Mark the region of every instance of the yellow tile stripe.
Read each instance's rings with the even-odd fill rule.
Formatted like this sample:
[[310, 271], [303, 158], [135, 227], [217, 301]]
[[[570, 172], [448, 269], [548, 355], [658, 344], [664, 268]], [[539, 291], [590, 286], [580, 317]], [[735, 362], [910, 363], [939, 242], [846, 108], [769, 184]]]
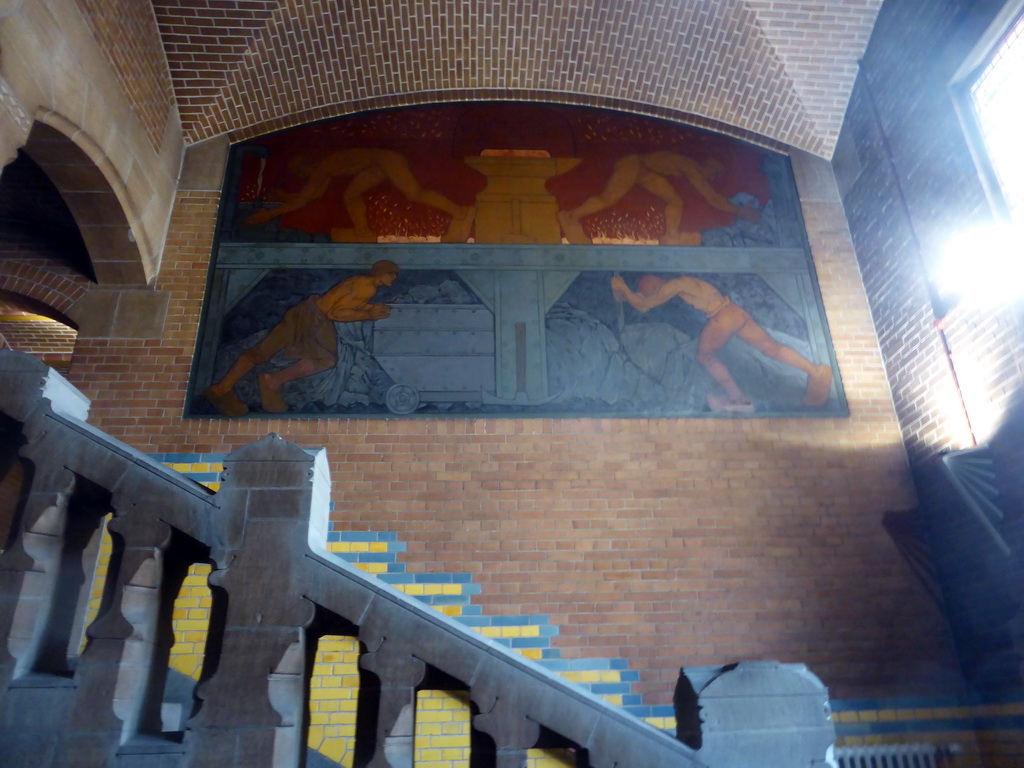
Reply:
[[499, 638], [540, 637], [540, 625], [506, 625], [504, 626], [490, 626], [476, 627], [477, 630], [486, 637]]
[[327, 546], [328, 551], [333, 552], [356, 553], [383, 553], [388, 551], [388, 542], [330, 542]]
[[213, 567], [207, 564], [193, 564], [188, 571], [173, 607], [172, 624], [175, 640], [170, 652], [169, 667], [195, 680], [199, 679], [204, 656], [212, 605], [212, 594], [208, 586], [208, 577]]
[[413, 596], [452, 595], [462, 595], [462, 584], [427, 584], [415, 583], [413, 584], [397, 584], [392, 586], [408, 595]]
[[[832, 712], [832, 721], [838, 724], [860, 723], [864, 724], [915, 721], [925, 721], [943, 719], [964, 719], [984, 715], [1019, 714], [1024, 711], [1024, 702], [1015, 704], [991, 705], [976, 707], [948, 707], [928, 709], [901, 709], [846, 711]], [[911, 741], [929, 741], [930, 739], [916, 738]]]
[[875, 734], [860, 736], [837, 737], [836, 746], [871, 746], [926, 742], [938, 745], [960, 744], [961, 745], [973, 743], [976, 735], [973, 731], [950, 731], [948, 732], [912, 732], [893, 734]]
[[470, 712], [468, 691], [434, 691], [418, 691], [413, 764], [418, 768], [468, 768], [470, 753]]
[[878, 710], [856, 710], [832, 712], [832, 720], [837, 723], [865, 723], [932, 720], [941, 719], [958, 719], [974, 717], [992, 717], [1024, 714], [1024, 701], [1006, 703], [970, 706], [931, 708], [913, 708]]
[[96, 618], [100, 609], [109, 569], [109, 563], [112, 552], [113, 544], [112, 539], [107, 529], [107, 525], [112, 516], [107, 514], [101, 523], [99, 550], [91, 584], [89, 601], [87, 606], [79, 652], [83, 651], [88, 638], [85, 631]]
[[527, 768], [575, 768], [576, 762], [575, 756], [569, 749], [530, 749], [527, 753]]
[[196, 473], [204, 473], [219, 472], [223, 471], [223, 463], [179, 463], [169, 462], [164, 465], [183, 474]]
[[332, 761], [347, 768], [352, 768], [359, 686], [358, 660], [360, 651], [358, 640], [350, 637], [326, 636], [321, 638], [318, 644], [310, 681], [310, 725], [307, 738], [307, 747], [319, 752]]
[[584, 684], [595, 683], [616, 683], [621, 682], [621, 674], [619, 670], [594, 670], [574, 671], [573, 670], [560, 672], [562, 677], [571, 682]]
[[[164, 465], [183, 474], [210, 473], [222, 473], [224, 464], [217, 462], [177, 463], [173, 462], [166, 462]], [[221, 484], [219, 481], [204, 481], [200, 483], [213, 491], [219, 491]]]
[[351, 563], [351, 564], [369, 574], [376, 576], [387, 572], [387, 563]]
[[675, 732], [677, 727], [676, 717], [669, 717], [649, 717], [644, 719], [648, 724], [660, 730]]

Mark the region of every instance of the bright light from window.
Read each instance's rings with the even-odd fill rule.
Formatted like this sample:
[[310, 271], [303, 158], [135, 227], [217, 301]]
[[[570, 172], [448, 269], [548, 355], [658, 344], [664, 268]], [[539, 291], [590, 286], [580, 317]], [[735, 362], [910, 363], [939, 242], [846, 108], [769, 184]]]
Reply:
[[1024, 99], [1021, 92], [1024, 79], [1024, 13], [1009, 23], [974, 74], [964, 77], [968, 86], [960, 91], [972, 114], [967, 138], [974, 143], [983, 178], [993, 201], [997, 219], [1004, 222], [971, 229], [950, 237], [941, 256], [935, 284], [946, 306], [961, 302], [992, 309], [1024, 296]]
[[983, 140], [1011, 217], [1019, 220], [1024, 217], [1024, 142], [1021, 137], [1024, 123], [1024, 101], [1021, 97], [1024, 78], [1024, 16], [1020, 16], [1013, 25], [971, 87], [970, 96], [977, 118]]
[[1019, 226], [1007, 223], [1001, 223], [959, 232], [948, 238], [940, 263], [937, 286], [944, 298], [959, 300], [980, 307], [995, 308], [1021, 296], [1024, 291], [1024, 234]]

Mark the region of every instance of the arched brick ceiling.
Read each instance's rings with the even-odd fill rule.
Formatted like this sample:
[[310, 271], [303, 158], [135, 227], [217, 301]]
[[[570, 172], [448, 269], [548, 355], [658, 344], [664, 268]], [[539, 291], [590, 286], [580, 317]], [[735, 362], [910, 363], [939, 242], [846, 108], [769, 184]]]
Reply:
[[402, 3], [391, 0], [156, 0], [154, 5], [187, 141], [195, 142], [228, 132], [245, 134], [368, 107], [416, 103], [427, 100], [528, 96], [588, 104], [631, 104], [651, 113], [696, 117], [730, 126], [738, 135], [754, 135], [830, 157], [861, 56], [881, 0], [634, 0], [424, 0]]

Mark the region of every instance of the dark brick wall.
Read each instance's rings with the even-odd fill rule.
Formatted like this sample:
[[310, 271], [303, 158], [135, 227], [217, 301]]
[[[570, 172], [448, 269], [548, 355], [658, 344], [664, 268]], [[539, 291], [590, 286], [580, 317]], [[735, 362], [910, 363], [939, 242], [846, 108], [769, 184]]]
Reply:
[[[935, 306], [942, 306], [929, 282], [945, 238], [956, 229], [986, 222], [991, 213], [951, 97], [950, 81], [1001, 8], [1002, 2], [888, 0], [883, 6], [857, 80], [833, 161], [904, 437], [910, 456], [935, 559], [967, 678], [981, 687], [1021, 683], [1012, 623], [1018, 620], [1020, 585], [1014, 561], [996, 552], [969, 509], [958, 503], [937, 469], [936, 455], [988, 440], [1002, 419], [1004, 435], [1017, 430], [1007, 419], [1020, 380], [1021, 338], [1018, 308], [955, 306], [938, 325]], [[1020, 494], [1004, 489], [1007, 531], [1016, 527]]]

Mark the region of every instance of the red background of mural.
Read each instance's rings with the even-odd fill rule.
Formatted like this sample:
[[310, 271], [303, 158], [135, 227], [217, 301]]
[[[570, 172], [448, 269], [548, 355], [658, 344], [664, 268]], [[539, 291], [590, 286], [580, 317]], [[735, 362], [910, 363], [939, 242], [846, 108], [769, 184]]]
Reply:
[[[726, 198], [745, 191], [764, 205], [770, 197], [770, 187], [759, 166], [769, 151], [729, 138], [658, 120], [602, 110], [514, 103], [483, 103], [406, 108], [345, 117], [252, 140], [246, 145], [264, 147], [269, 156], [264, 160], [248, 154], [243, 165], [238, 202], [261, 202], [275, 199], [274, 191], [298, 192], [304, 180], [289, 170], [289, 164], [298, 157], [316, 161], [340, 150], [365, 147], [392, 149], [404, 155], [415, 178], [423, 188], [437, 191], [459, 205], [471, 205], [488, 180], [463, 162], [464, 157], [478, 156], [485, 150], [525, 150], [546, 152], [552, 157], [581, 158], [578, 167], [549, 181], [547, 187], [561, 210], [569, 210], [603, 189], [617, 160], [625, 155], [664, 150], [680, 153], [698, 162], [713, 158], [724, 164], [724, 171], [711, 185]], [[389, 182], [383, 182], [365, 195], [370, 228], [380, 235], [426, 237], [443, 235], [451, 218], [448, 214], [427, 205], [410, 202]], [[617, 203], [583, 220], [587, 234], [653, 240], [664, 227], [662, 200], [636, 186]], [[335, 178], [322, 198], [279, 218], [281, 226], [317, 235], [352, 226], [342, 196], [352, 177]], [[683, 177], [673, 177], [671, 183], [683, 201], [682, 230], [695, 231], [732, 224], [736, 216], [713, 208]]]

